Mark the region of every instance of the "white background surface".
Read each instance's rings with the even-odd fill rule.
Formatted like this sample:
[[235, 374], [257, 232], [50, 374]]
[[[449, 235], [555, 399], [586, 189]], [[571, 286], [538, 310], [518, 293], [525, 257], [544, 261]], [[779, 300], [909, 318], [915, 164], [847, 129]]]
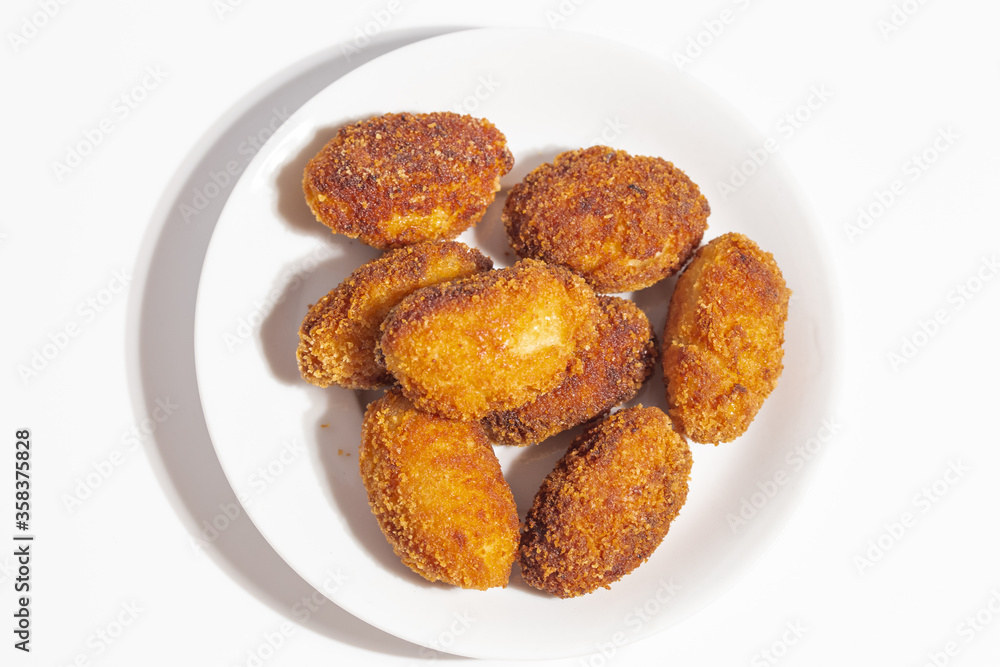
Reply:
[[[14, 547], [0, 549], [0, 606], [3, 665], [248, 665], [472, 663], [416, 647], [372, 629], [330, 604], [282, 564], [235, 504], [204, 429], [193, 373], [191, 318], [201, 259], [229, 187], [196, 199], [232, 159], [240, 169], [254, 149], [252, 137], [346, 71], [393, 47], [450, 29], [488, 25], [549, 26], [615, 38], [670, 61], [700, 37], [705, 46], [684, 69], [723, 96], [770, 138], [809, 196], [839, 272], [847, 347], [843, 398], [829, 416], [836, 430], [804, 502], [776, 543], [736, 587], [679, 629], [633, 645], [584, 647], [590, 655], [549, 664], [832, 665], [846, 664], [991, 665], [1000, 657], [1000, 529], [997, 518], [1000, 440], [993, 426], [1000, 358], [997, 351], [1000, 241], [996, 203], [1000, 57], [994, 33], [1000, 10], [993, 2], [896, 2], [899, 29], [885, 34], [895, 3], [848, 0], [835, 5], [775, 0], [706, 3], [592, 2], [478, 4], [427, 0], [345, 3], [243, 1], [226, 11], [210, 0], [163, 3], [155, 9], [125, 2], [53, 3], [45, 20], [41, 2], [7, 2], [0, 17], [5, 139], [0, 250], [2, 331], [0, 499], [12, 499], [14, 431], [30, 427], [33, 441], [32, 654], [12, 649]], [[850, 240], [844, 228], [897, 180], [899, 195], [864, 232]], [[55, 173], [72, 147], [100, 133], [101, 143], [68, 173]], [[911, 161], [943, 138], [933, 164], [923, 171]], [[0, 541], [12, 546], [11, 507], [0, 525]], [[894, 364], [889, 353], [903, 354], [905, 339], [920, 345], [908, 360]], [[43, 348], [50, 356], [36, 376], [23, 374]], [[791, 134], [782, 119], [798, 110], [803, 121]], [[180, 203], [202, 206], [185, 222]], [[227, 528], [216, 535], [204, 528], [213, 521]], [[727, 9], [729, 24], [713, 23]]]

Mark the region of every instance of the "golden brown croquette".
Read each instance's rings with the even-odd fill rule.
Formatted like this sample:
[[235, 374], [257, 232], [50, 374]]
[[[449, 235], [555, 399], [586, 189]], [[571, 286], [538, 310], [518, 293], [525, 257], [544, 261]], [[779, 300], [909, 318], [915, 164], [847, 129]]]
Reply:
[[488, 120], [447, 112], [425, 113], [389, 113], [343, 127], [308, 164], [304, 172], [303, 187], [308, 204], [319, 221], [339, 233], [381, 249], [395, 248], [423, 241], [451, 239], [478, 221], [500, 188], [500, 177], [509, 171], [514, 163], [503, 134]]
[[424, 288], [403, 299], [383, 321], [380, 349], [386, 367], [400, 383], [404, 394], [420, 409], [446, 417], [467, 420], [480, 419], [490, 412], [516, 408], [559, 385], [569, 376], [583, 372], [579, 353], [595, 343], [601, 307], [594, 292], [583, 280], [564, 269], [533, 260], [523, 260], [512, 267], [478, 275], [458, 281]]
[[601, 145], [559, 154], [552, 163], [539, 166], [509, 192], [502, 215], [510, 243], [519, 256], [539, 259], [568, 268], [587, 279], [598, 292], [621, 292], [645, 288], [678, 271], [698, 246], [706, 229], [710, 206], [697, 187], [682, 171], [663, 158], [636, 156]]
[[659, 408], [638, 406], [614, 413], [578, 437], [542, 484], [527, 515], [518, 550], [522, 576], [529, 585], [562, 598], [579, 596], [614, 583], [646, 561], [660, 544], [687, 498], [692, 456], [685, 440], [674, 430], [668, 417]]
[[728, 233], [704, 245], [679, 278], [671, 300], [663, 340], [663, 365], [669, 411], [681, 432], [698, 443], [730, 442], [744, 433], [767, 397], [775, 387], [782, 370], [784, 331], [790, 293], [774, 258], [742, 234]]
[[361, 474], [372, 511], [389, 543], [405, 565], [426, 579], [479, 590], [506, 586], [516, 554], [518, 535], [518, 517], [511, 490], [502, 476], [500, 464], [478, 422], [458, 422], [420, 412], [395, 388], [369, 406], [364, 417], [359, 458]]

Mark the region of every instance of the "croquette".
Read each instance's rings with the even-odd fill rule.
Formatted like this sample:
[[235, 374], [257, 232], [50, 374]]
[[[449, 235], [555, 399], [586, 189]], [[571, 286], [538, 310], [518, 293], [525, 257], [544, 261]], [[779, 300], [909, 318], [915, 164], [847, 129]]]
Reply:
[[502, 215], [509, 242], [519, 256], [535, 258], [566, 267], [588, 280], [597, 291], [609, 293], [643, 289], [677, 272], [696, 250], [706, 229], [710, 206], [696, 184], [670, 162], [658, 157], [635, 156], [603, 145], [558, 154], [553, 162], [537, 167], [509, 192]]
[[773, 257], [744, 235], [730, 232], [715, 239], [702, 247], [679, 278], [670, 303], [663, 339], [664, 349], [662, 359], [669, 411], [680, 431], [693, 441], [701, 443], [730, 442], [744, 433], [775, 386], [782, 371], [784, 328], [791, 294]]
[[428, 113], [390, 113], [344, 126], [304, 168], [303, 189], [309, 206], [319, 221], [334, 231], [381, 249], [391, 249], [423, 241], [452, 239], [480, 219], [500, 188], [500, 179], [514, 164], [503, 134], [488, 120], [447, 112]]
[[359, 461], [361, 474], [372, 510], [385, 537], [405, 565], [429, 581], [440, 581], [464, 588], [483, 590], [507, 585], [518, 544], [518, 516], [512, 493], [501, 473], [500, 464], [479, 423], [447, 420], [418, 411], [395, 388], [368, 406], [363, 423]]
[[419, 409], [454, 419], [477, 420], [494, 411], [515, 409], [558, 386], [568, 377], [582, 372], [584, 366], [578, 353], [596, 343], [601, 308], [595, 293], [581, 278], [564, 269], [533, 260], [522, 260], [512, 267], [481, 274], [458, 281], [427, 287], [406, 297], [389, 313], [382, 325], [380, 351], [385, 366], [399, 382], [403, 392]]
[[651, 373], [659, 358], [653, 329], [646, 315], [631, 301], [611, 296], [600, 296], [599, 301], [603, 311], [598, 330], [598, 343], [583, 355], [583, 372], [570, 377], [557, 388], [516, 409], [491, 414], [482, 420], [493, 443], [521, 446], [533, 444], [587, 421], [634, 397]]
[[669, 417], [657, 408], [637, 406], [611, 414], [578, 437], [542, 484], [527, 515], [521, 535], [518, 557], [524, 580], [533, 587], [562, 598], [581, 596], [614, 583], [646, 561], [660, 544], [687, 498], [692, 457], [686, 441], [673, 429]]
[[374, 351], [380, 336], [380, 325], [390, 309], [406, 296], [420, 288], [484, 272], [492, 269], [492, 261], [480, 252], [457, 241], [425, 242], [391, 251], [362, 266], [310, 308], [300, 327], [297, 357], [301, 375], [308, 382], [321, 387], [336, 385], [351, 389], [375, 389], [392, 383], [391, 375], [376, 363]]

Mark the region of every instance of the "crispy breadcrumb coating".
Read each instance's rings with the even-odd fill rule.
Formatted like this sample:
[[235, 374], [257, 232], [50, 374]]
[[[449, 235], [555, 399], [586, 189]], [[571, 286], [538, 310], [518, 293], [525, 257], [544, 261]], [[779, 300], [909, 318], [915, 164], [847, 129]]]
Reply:
[[775, 386], [782, 371], [784, 328], [791, 294], [773, 257], [744, 235], [730, 232], [713, 240], [700, 249], [678, 280], [670, 305], [664, 336], [663, 365], [669, 411], [680, 431], [696, 442], [706, 443], [730, 442], [744, 433]]
[[478, 422], [458, 422], [419, 412], [395, 388], [368, 406], [364, 419], [359, 457], [361, 475], [372, 510], [386, 538], [403, 563], [426, 579], [479, 590], [506, 586], [516, 554], [519, 527], [517, 511], [510, 488], [502, 476], [500, 464]]
[[669, 417], [657, 408], [637, 406], [613, 414], [578, 437], [543, 483], [529, 511], [521, 536], [518, 556], [524, 580], [531, 586], [563, 598], [580, 596], [617, 581], [647, 560], [660, 544], [687, 497], [692, 456], [685, 440], [673, 430]]
[[492, 261], [477, 250], [456, 241], [422, 243], [390, 251], [357, 269], [337, 287], [311, 307], [299, 330], [300, 342], [297, 351], [298, 366], [304, 380], [321, 387], [336, 384], [349, 389], [373, 389], [391, 384], [392, 376], [376, 363], [374, 351], [381, 333], [379, 327], [390, 309], [406, 296], [420, 288], [484, 272], [492, 269]]
[[619, 292], [642, 289], [677, 272], [696, 250], [706, 229], [710, 206], [697, 187], [679, 168], [658, 157], [635, 156], [603, 145], [562, 153], [552, 163], [539, 166], [509, 192], [502, 215], [510, 243], [519, 256], [534, 258], [567, 267], [588, 280], [598, 292]]
[[598, 343], [582, 354], [583, 372], [570, 377], [555, 389], [516, 409], [491, 414], [482, 420], [489, 436], [494, 443], [520, 446], [534, 444], [591, 419], [634, 397], [651, 373], [658, 358], [655, 336], [648, 318], [633, 302], [612, 296], [601, 296], [599, 300], [603, 311], [598, 328]]
[[453, 238], [480, 219], [500, 188], [500, 177], [509, 171], [514, 163], [503, 134], [489, 121], [447, 112], [425, 114], [390, 113], [342, 127], [338, 134], [306, 165], [303, 187], [308, 204], [320, 222], [337, 232], [381, 249], [395, 248], [423, 241]]
[[583, 280], [564, 269], [533, 260], [523, 260], [512, 267], [477, 275], [463, 280], [424, 288], [403, 299], [383, 321], [380, 349], [386, 367], [400, 383], [404, 394], [421, 410], [456, 419], [475, 420], [497, 410], [514, 409], [561, 384], [568, 376], [580, 373], [583, 365], [577, 352], [595, 344], [601, 307], [592, 289]]

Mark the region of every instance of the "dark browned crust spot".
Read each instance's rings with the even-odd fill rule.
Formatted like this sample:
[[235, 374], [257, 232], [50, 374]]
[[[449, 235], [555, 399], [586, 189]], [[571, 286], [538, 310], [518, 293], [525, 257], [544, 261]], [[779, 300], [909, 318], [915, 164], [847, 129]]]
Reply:
[[405, 565], [429, 581], [440, 581], [460, 587], [483, 590], [507, 585], [518, 542], [518, 515], [511, 491], [502, 475], [499, 461], [478, 422], [456, 422], [420, 412], [395, 389], [368, 406], [363, 422], [359, 465], [370, 506], [389, 544]]
[[297, 357], [300, 373], [307, 382], [324, 388], [334, 384], [350, 389], [375, 389], [393, 383], [392, 376], [376, 362], [375, 350], [380, 334], [380, 325], [392, 307], [406, 296], [423, 287], [466, 277], [490, 270], [493, 262], [477, 250], [457, 241], [423, 243], [391, 251], [361, 266], [339, 285], [310, 308], [300, 327]]
[[706, 443], [730, 442], [744, 433], [775, 386], [782, 371], [784, 328], [791, 294], [773, 257], [744, 235], [729, 233], [714, 239], [700, 249], [678, 280], [670, 305], [664, 333], [663, 365], [669, 411], [680, 431], [696, 442]]
[[395, 248], [423, 241], [453, 238], [479, 220], [499, 189], [499, 180], [514, 164], [503, 134], [489, 121], [447, 112], [423, 114], [389, 113], [343, 127], [308, 164], [304, 172], [303, 187], [307, 202], [319, 221], [335, 231], [381, 249]]
[[558, 387], [520, 408], [488, 415], [483, 421], [490, 439], [499, 444], [523, 446], [534, 444], [598, 416], [636, 395], [658, 361], [658, 352], [653, 329], [647, 317], [633, 302], [612, 296], [603, 296], [599, 298], [603, 312], [598, 329], [598, 343], [581, 355], [583, 372], [570, 377]]
[[563, 598], [580, 596], [614, 583], [647, 560], [660, 544], [687, 498], [692, 459], [687, 443], [674, 431], [668, 417], [657, 408], [639, 406], [615, 413], [591, 427], [576, 440], [543, 483], [529, 511], [522, 530], [518, 556], [524, 580], [531, 586]]
[[658, 157], [635, 156], [603, 145], [558, 154], [553, 163], [539, 166], [509, 192], [502, 215], [510, 243], [519, 256], [535, 258], [563, 266], [585, 277], [599, 292], [620, 292], [644, 288], [677, 272], [692, 255], [707, 228], [710, 206], [695, 184], [678, 167]]

